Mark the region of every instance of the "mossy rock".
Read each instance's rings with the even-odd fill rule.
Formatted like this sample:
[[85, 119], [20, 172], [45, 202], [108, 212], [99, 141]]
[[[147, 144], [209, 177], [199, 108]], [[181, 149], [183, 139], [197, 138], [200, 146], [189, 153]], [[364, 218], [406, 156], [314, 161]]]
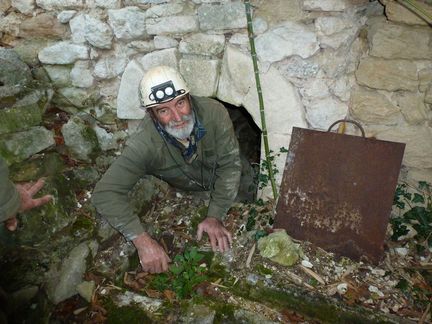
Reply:
[[8, 164], [17, 163], [23, 161], [40, 152], [54, 145], [55, 145], [54, 136], [53, 132], [43, 127], [35, 126], [24, 131], [0, 135], [0, 155], [6, 160]]
[[107, 311], [107, 319], [106, 324], [121, 324], [125, 323], [132, 324], [153, 323], [152, 322], [151, 318], [147, 315], [145, 311], [141, 309], [137, 306], [126, 306], [120, 307], [116, 305], [112, 300], [107, 298], [103, 303], [104, 307]]
[[73, 192], [67, 184], [69, 180], [60, 175], [51, 181], [47, 180], [45, 187], [41, 195], [48, 193], [53, 194], [55, 198], [53, 202], [45, 205], [41, 207], [22, 214], [20, 218], [22, 224], [22, 228], [19, 232], [19, 241], [24, 244], [39, 243], [49, 241], [53, 235], [60, 231], [75, 221], [75, 216], [71, 212], [76, 206], [75, 196]]
[[10, 173], [11, 179], [15, 182], [23, 182], [34, 181], [42, 177], [52, 177], [60, 173], [62, 173], [65, 168], [65, 165], [63, 160], [59, 154], [55, 152], [50, 152], [50, 153], [38, 155], [33, 156], [32, 159], [19, 163], [14, 164], [10, 166]]
[[72, 224], [71, 229], [71, 234], [75, 237], [83, 239], [84, 238], [88, 239], [88, 238], [92, 237], [95, 231], [96, 226], [94, 218], [92, 218], [87, 215], [79, 214], [76, 218], [75, 222]]
[[361, 324], [374, 323], [403, 323], [400, 318], [383, 315], [375, 313], [360, 306], [356, 307], [347, 306], [340, 303], [335, 300], [317, 294], [291, 285], [287, 285], [282, 288], [254, 287], [241, 280], [232, 290], [233, 293], [247, 299], [264, 304], [276, 310], [289, 309], [294, 311], [313, 320], [317, 320], [321, 323], [357, 323]]
[[[28, 285], [37, 285], [42, 284], [45, 274], [50, 262], [50, 256], [43, 250], [29, 246], [18, 246], [4, 245], [5, 241], [1, 239], [2, 249], [0, 253], [0, 286], [8, 292], [13, 292]], [[12, 238], [9, 243], [13, 241], [15, 233], [4, 233], [7, 231], [2, 227], [0, 230], [0, 238], [4, 238], [7, 234]]]
[[73, 116], [62, 128], [61, 132], [62, 132], [67, 148], [71, 155], [76, 159], [89, 162], [93, 160], [97, 157], [101, 150], [99, 144], [96, 133], [84, 120], [77, 116]]

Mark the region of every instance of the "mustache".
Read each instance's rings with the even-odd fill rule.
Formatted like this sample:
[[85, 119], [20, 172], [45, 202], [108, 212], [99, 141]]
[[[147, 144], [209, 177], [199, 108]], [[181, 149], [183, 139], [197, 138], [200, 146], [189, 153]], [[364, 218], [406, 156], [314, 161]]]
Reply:
[[173, 121], [173, 120], [168, 123], [167, 126], [169, 127], [173, 127], [182, 124], [184, 122], [188, 122], [193, 120], [193, 115], [191, 112], [189, 115], [185, 115], [181, 116], [181, 121], [179, 122]]

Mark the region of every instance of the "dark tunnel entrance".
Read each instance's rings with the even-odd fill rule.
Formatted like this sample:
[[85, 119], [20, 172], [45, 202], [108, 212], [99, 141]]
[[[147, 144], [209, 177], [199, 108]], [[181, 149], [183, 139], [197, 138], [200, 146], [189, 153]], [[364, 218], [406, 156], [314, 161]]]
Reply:
[[239, 142], [240, 152], [242, 167], [242, 174], [239, 192], [237, 200], [251, 202], [256, 200], [258, 186], [257, 181], [257, 177], [259, 170], [261, 151], [261, 131], [247, 110], [242, 106], [238, 107], [219, 100], [226, 108], [232, 120], [236, 136]]

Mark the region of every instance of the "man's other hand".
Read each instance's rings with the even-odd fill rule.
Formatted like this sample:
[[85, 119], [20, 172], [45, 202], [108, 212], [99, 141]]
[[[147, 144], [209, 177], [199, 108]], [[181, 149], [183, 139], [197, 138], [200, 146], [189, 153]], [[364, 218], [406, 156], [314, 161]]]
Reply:
[[143, 271], [151, 273], [157, 273], [166, 272], [168, 269], [168, 264], [171, 260], [166, 253], [160, 244], [159, 244], [146, 233], [142, 233], [133, 240], [134, 245], [137, 248], [138, 254]]
[[208, 234], [211, 246], [213, 251], [215, 252], [219, 250], [220, 252], [224, 252], [229, 250], [232, 243], [232, 238], [231, 234], [223, 225], [221, 221], [213, 217], [208, 217], [198, 225], [197, 238], [199, 240], [201, 240], [204, 231]]
[[[46, 195], [42, 197], [38, 198], [32, 198], [44, 185], [44, 179], [39, 179], [36, 183], [32, 183], [16, 184], [16, 188], [20, 196], [20, 203], [19, 212], [23, 212], [40, 206], [49, 202], [54, 198], [50, 195]], [[15, 215], [5, 221], [6, 228], [10, 231], [15, 231], [18, 225], [18, 221]]]
[[43, 179], [39, 179], [36, 183], [31, 183], [17, 184], [16, 187], [20, 195], [21, 199], [21, 204], [18, 212], [23, 212], [45, 204], [52, 200], [54, 198], [50, 195], [46, 195], [42, 197], [38, 198], [33, 198], [34, 195], [39, 192], [40, 189], [44, 186], [45, 182]]

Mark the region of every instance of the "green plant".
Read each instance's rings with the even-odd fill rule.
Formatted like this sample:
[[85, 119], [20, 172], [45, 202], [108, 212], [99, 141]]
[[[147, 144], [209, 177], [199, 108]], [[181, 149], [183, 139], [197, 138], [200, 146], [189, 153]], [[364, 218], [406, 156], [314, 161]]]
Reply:
[[289, 151], [284, 147], [279, 148], [279, 153], [275, 154], [273, 150], [269, 150], [269, 155], [266, 160], [261, 160], [260, 171], [255, 180], [257, 184], [259, 189], [262, 189], [268, 185], [271, 180], [270, 179], [270, 170], [272, 170], [271, 173], [273, 175], [277, 174], [279, 171], [276, 167], [275, 162], [275, 158], [279, 156], [280, 156], [281, 153], [285, 153]]
[[152, 288], [161, 291], [168, 289], [174, 291], [179, 299], [184, 299], [191, 296], [196, 285], [208, 279], [206, 274], [207, 270], [207, 267], [202, 265], [201, 261], [204, 257], [204, 255], [198, 252], [196, 247], [187, 248], [183, 254], [179, 254], [174, 257], [174, 264], [170, 266], [170, 273], [157, 275], [151, 283]]
[[[432, 15], [428, 12], [420, 5], [419, 1], [413, 0], [396, 0], [396, 2], [398, 2], [412, 11], [416, 14], [421, 18], [428, 22], [430, 25], [432, 22]], [[425, 1], [430, 4], [432, 3], [430, 1]]]
[[[269, 146], [268, 137], [265, 114], [264, 106], [264, 102], [260, 80], [257, 57], [255, 46], [251, 9], [251, 5], [249, 0], [244, 0], [247, 21], [247, 25], [248, 35], [251, 52], [251, 56], [254, 70], [255, 80], [260, 110], [261, 126], [265, 155], [267, 164], [271, 165]], [[275, 181], [273, 172], [273, 168], [270, 167], [267, 169], [268, 173], [268, 180], [271, 184], [273, 194], [273, 198], [276, 200], [278, 195]]]
[[170, 266], [170, 272], [174, 274], [175, 276], [172, 286], [173, 290], [180, 299], [188, 297], [192, 294], [194, 287], [198, 284], [206, 280], [207, 276], [205, 275], [206, 267], [201, 266], [200, 261], [203, 259], [204, 255], [199, 253], [196, 247], [193, 247], [185, 251], [183, 255], [177, 255], [174, 259], [174, 265]]
[[255, 208], [251, 208], [249, 212], [249, 215], [246, 224], [246, 229], [247, 231], [251, 231], [254, 227], [256, 223], [257, 211]]
[[393, 230], [392, 240], [397, 240], [402, 236], [408, 234], [410, 225], [416, 232], [414, 239], [417, 241], [416, 246], [419, 252], [423, 251], [427, 247], [432, 247], [432, 185], [424, 181], [420, 181], [416, 188], [404, 183], [398, 185], [395, 194], [393, 203], [401, 212], [399, 216], [394, 217], [390, 220]]

